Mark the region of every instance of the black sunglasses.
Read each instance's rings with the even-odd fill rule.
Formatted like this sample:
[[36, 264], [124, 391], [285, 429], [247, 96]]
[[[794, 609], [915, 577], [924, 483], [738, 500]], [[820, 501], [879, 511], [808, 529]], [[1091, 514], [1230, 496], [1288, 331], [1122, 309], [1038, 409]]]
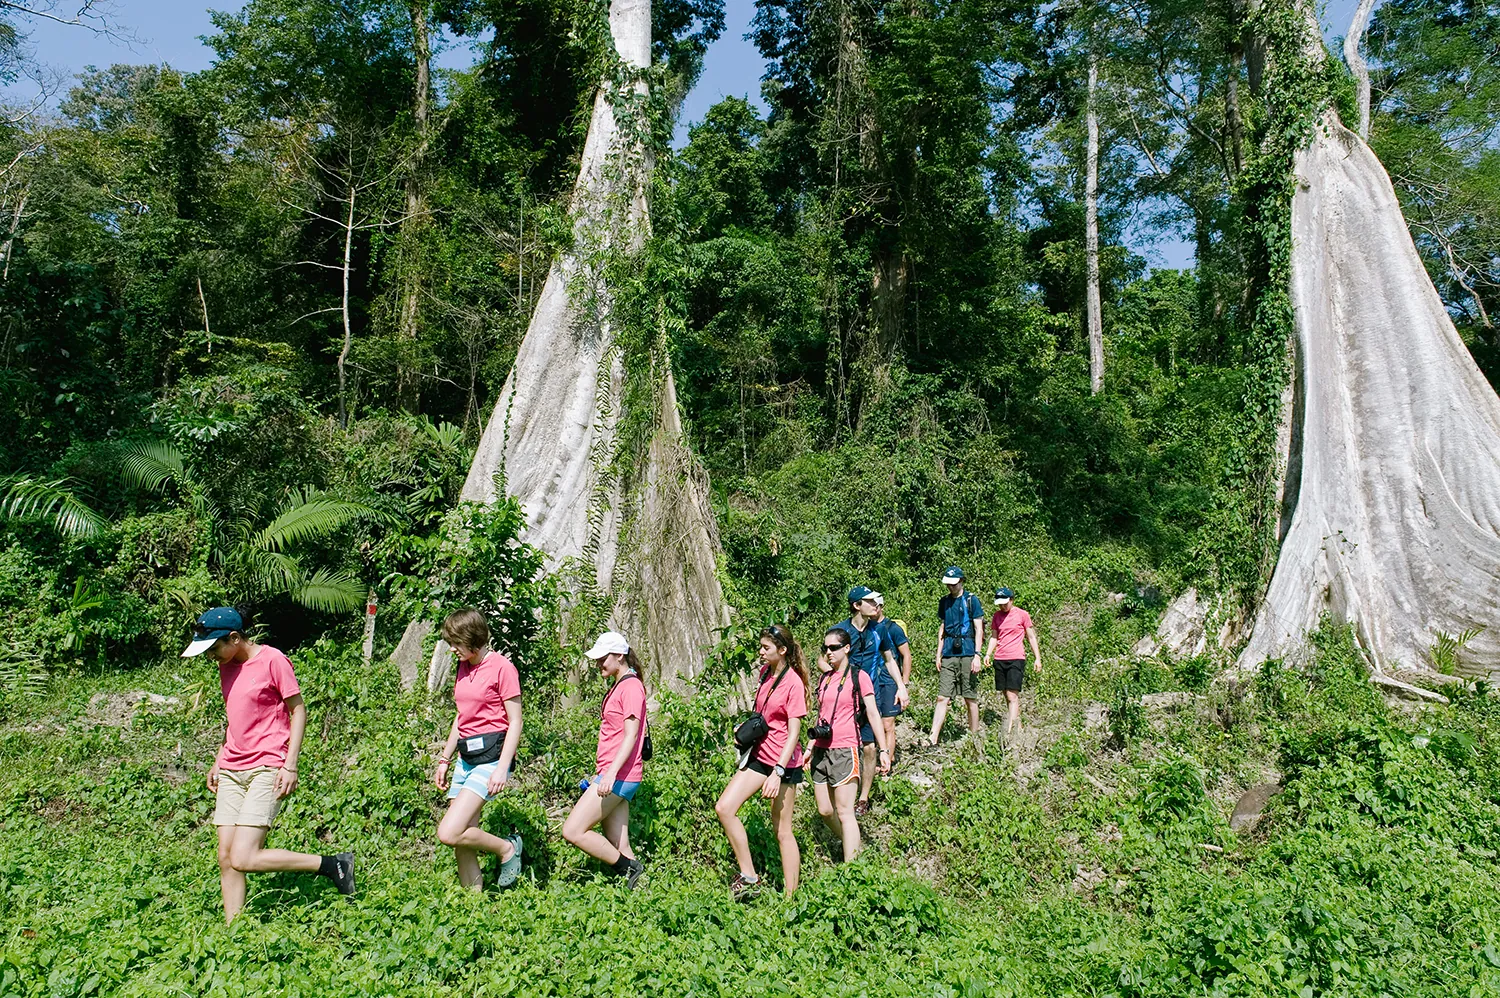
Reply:
[[824, 650], [830, 652], [848, 647], [847, 643], [826, 644], [826, 642], [823, 646]]

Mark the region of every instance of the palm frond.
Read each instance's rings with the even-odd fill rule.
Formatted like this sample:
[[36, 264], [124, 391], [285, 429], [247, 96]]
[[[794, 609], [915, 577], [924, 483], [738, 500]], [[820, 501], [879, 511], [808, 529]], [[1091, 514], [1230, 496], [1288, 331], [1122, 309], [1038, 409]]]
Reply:
[[129, 483], [151, 491], [163, 491], [168, 483], [183, 482], [187, 476], [184, 456], [180, 450], [166, 441], [152, 440], [128, 444], [120, 464], [120, 475]]
[[72, 480], [67, 478], [46, 480], [25, 476], [11, 476], [0, 481], [5, 490], [0, 503], [0, 518], [23, 520], [28, 519], [43, 519], [57, 532], [68, 537], [85, 539], [97, 536], [107, 528], [107, 521], [71, 491]]
[[225, 559], [230, 576], [238, 576], [237, 581], [251, 590], [263, 593], [285, 593], [294, 591], [302, 577], [301, 567], [291, 556], [278, 552], [264, 550], [253, 544], [241, 544], [231, 551]]
[[294, 495], [273, 522], [260, 531], [255, 541], [256, 546], [265, 551], [277, 551], [301, 541], [328, 535], [353, 520], [363, 516], [378, 515], [376, 510], [366, 504], [321, 496]]
[[350, 611], [362, 606], [366, 597], [366, 589], [360, 581], [344, 571], [321, 568], [301, 581], [290, 594], [300, 604], [314, 610], [324, 612], [341, 612]]

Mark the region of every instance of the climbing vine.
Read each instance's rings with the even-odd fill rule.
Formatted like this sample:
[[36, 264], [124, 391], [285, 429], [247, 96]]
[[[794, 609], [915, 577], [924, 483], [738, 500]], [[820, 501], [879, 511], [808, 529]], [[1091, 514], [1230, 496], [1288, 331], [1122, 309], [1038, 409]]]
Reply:
[[1245, 353], [1246, 382], [1239, 429], [1213, 509], [1219, 529], [1204, 532], [1214, 550], [1207, 552], [1217, 568], [1221, 585], [1248, 613], [1268, 582], [1277, 555], [1278, 483], [1282, 475], [1278, 444], [1289, 386], [1292, 382], [1295, 345], [1294, 315], [1290, 294], [1292, 251], [1291, 214], [1296, 153], [1307, 146], [1327, 109], [1340, 103], [1341, 80], [1338, 64], [1324, 57], [1320, 38], [1302, 0], [1266, 0], [1242, 25], [1247, 35], [1261, 40], [1266, 58], [1259, 92], [1250, 109], [1257, 135], [1256, 150], [1237, 180], [1235, 196], [1241, 207], [1252, 281], [1250, 322]]

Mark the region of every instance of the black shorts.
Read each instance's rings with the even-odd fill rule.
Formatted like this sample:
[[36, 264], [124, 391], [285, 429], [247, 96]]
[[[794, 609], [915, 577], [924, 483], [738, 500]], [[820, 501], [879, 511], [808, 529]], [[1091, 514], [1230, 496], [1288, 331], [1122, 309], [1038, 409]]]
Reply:
[[[785, 785], [792, 785], [801, 784], [804, 779], [804, 769], [800, 767], [788, 767], [780, 781]], [[745, 769], [764, 776], [771, 776], [775, 767], [752, 757], [746, 764]]]
[[994, 660], [994, 687], [996, 691], [1022, 691], [1026, 659], [1012, 660]]

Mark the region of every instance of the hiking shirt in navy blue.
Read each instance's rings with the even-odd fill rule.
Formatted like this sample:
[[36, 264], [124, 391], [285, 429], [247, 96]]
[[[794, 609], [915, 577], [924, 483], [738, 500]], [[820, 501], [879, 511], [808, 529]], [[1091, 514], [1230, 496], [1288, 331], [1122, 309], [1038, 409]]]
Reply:
[[882, 648], [887, 648], [891, 650], [894, 658], [894, 672], [899, 676], [902, 670], [902, 663], [901, 646], [909, 644], [909, 639], [901, 625], [891, 618], [887, 617], [878, 622], [877, 626], [881, 631]]
[[849, 660], [863, 671], [875, 682], [885, 671], [882, 665], [883, 657], [882, 650], [885, 646], [879, 626], [873, 622], [867, 620], [863, 632], [855, 627], [851, 618], [835, 625], [836, 629], [844, 631], [850, 638]]
[[983, 626], [983, 608], [976, 596], [965, 590], [958, 598], [948, 595], [940, 599], [939, 614], [943, 622], [944, 632], [942, 657], [971, 657], [977, 653], [977, 636], [974, 618], [981, 618], [979, 627]]

